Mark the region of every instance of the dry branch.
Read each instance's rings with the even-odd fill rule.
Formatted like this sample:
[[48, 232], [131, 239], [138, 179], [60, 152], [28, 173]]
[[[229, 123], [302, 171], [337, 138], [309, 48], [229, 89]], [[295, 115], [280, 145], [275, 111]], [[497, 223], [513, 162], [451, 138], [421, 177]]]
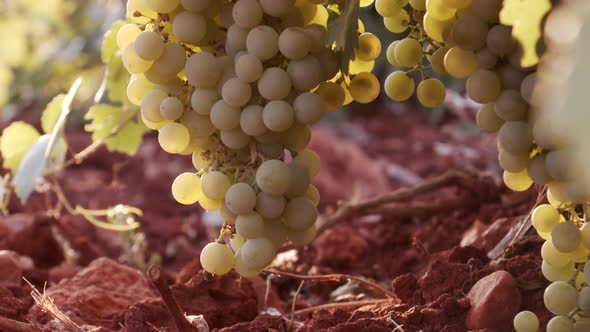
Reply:
[[168, 311], [172, 317], [176, 327], [179, 332], [197, 332], [194, 326], [191, 324], [183, 313], [179, 305], [175, 299], [171, 291], [162, 275], [160, 266], [154, 265], [148, 269], [147, 273], [148, 279], [160, 295]]
[[302, 280], [329, 281], [334, 281], [353, 280], [370, 288], [375, 289], [384, 294], [388, 297], [392, 298], [396, 298], [394, 293], [382, 287], [377, 284], [360, 277], [351, 275], [341, 274], [315, 275], [317, 276], [304, 275], [300, 275], [287, 272], [280, 271], [272, 269], [266, 269], [265, 272], [282, 276], [290, 277], [295, 279]]

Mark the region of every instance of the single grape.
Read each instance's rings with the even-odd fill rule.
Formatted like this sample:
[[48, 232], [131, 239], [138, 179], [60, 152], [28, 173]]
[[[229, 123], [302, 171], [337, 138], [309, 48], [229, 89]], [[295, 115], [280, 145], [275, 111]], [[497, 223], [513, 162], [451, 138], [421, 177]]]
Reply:
[[318, 213], [317, 209], [311, 200], [302, 196], [291, 199], [286, 205], [284, 215], [285, 221], [288, 227], [296, 231], [302, 231], [314, 225], [317, 219]]
[[261, 164], [256, 173], [256, 182], [259, 188], [264, 192], [271, 195], [283, 195], [289, 189], [290, 181], [291, 180], [289, 167], [283, 162], [279, 160], [267, 160]]
[[156, 12], [165, 14], [173, 12], [178, 6], [180, 4], [180, 0], [144, 0], [146, 5], [151, 9]]
[[377, 10], [378, 14], [382, 16], [383, 17], [390, 17], [395, 15], [399, 13], [402, 9], [402, 3], [404, 3], [400, 0], [376, 0], [375, 3], [375, 9]]
[[[470, 98], [479, 103], [484, 104], [495, 102], [499, 97], [502, 89], [500, 80], [497, 74], [493, 71], [482, 69], [473, 73], [467, 80], [467, 93]], [[512, 117], [505, 118], [498, 114], [501, 119], [508, 120], [520, 120], [520, 118]], [[495, 105], [498, 107], [499, 100]]]
[[200, 262], [203, 269], [212, 274], [219, 275], [225, 274], [231, 270], [234, 266], [235, 259], [234, 258], [234, 254], [231, 248], [226, 245], [219, 243], [210, 243], [202, 249], [200, 256]]
[[250, 239], [246, 241], [240, 250], [240, 254], [241, 258], [246, 266], [254, 269], [259, 268], [263, 268], [272, 262], [274, 258], [274, 246], [272, 242], [268, 239], [264, 238], [259, 238], [255, 239]]
[[408, 99], [413, 95], [415, 88], [415, 84], [413, 80], [406, 73], [402, 71], [397, 71], [390, 74], [387, 78], [384, 85], [384, 89], [388, 97], [395, 101], [404, 101]]
[[252, 187], [248, 184], [243, 182], [239, 182], [231, 186], [228, 190], [225, 196], [225, 201], [226, 205], [231, 212], [237, 215], [247, 214], [251, 212], [256, 205], [256, 193]]
[[278, 41], [279, 37], [278, 33], [270, 26], [259, 25], [250, 30], [247, 37], [247, 47], [248, 53], [255, 55], [262, 61], [267, 61], [274, 57], [279, 51]]
[[275, 100], [270, 102], [264, 107], [263, 112], [263, 120], [266, 127], [272, 131], [277, 132], [282, 132], [287, 130], [293, 125], [294, 121], [294, 111], [291, 105], [285, 101], [279, 100]]
[[526, 102], [521, 96], [519, 92], [515, 90], [504, 90], [499, 96], [495, 104], [495, 110], [499, 117], [507, 121], [514, 121], [525, 120], [527, 116], [528, 106]]
[[[499, 131], [501, 127], [505, 121], [498, 117], [494, 109], [494, 104], [484, 104], [480, 109], [477, 114], [476, 118], [476, 122], [478, 126], [482, 131], [491, 133]], [[521, 170], [528, 164], [528, 156], [527, 154], [523, 167], [518, 169], [508, 169], [502, 165], [503, 169], [508, 170], [514, 172]], [[500, 158], [500, 163], [502, 166], [501, 156]], [[502, 153], [500, 150], [500, 157]]]
[[256, 81], [262, 76], [264, 68], [262, 62], [256, 56], [249, 54], [245, 54], [242, 56], [240, 56], [235, 65], [235, 69], [237, 77], [242, 81], [247, 83], [251, 83]]
[[405, 10], [400, 10], [398, 14], [388, 17], [384, 17], [383, 20], [385, 26], [388, 31], [395, 33], [402, 33], [407, 30], [410, 24], [410, 18], [408, 12]]
[[330, 81], [321, 83], [316, 92], [322, 99], [322, 107], [325, 111], [329, 112], [333, 112], [337, 110], [343, 106], [346, 96], [344, 90], [342, 86], [336, 83]]
[[127, 46], [134, 42], [141, 31], [137, 25], [137, 24], [130, 23], [126, 24], [120, 28], [117, 34], [116, 41], [118, 46], [120, 50], [124, 50]]
[[418, 99], [423, 106], [431, 108], [437, 107], [441, 105], [444, 101], [446, 96], [446, 89], [443, 83], [439, 80], [435, 78], [430, 78], [422, 81], [418, 86], [417, 91], [417, 95]]
[[322, 102], [322, 98], [318, 94], [309, 92], [304, 92], [296, 97], [293, 103], [293, 107], [295, 114], [296, 120], [302, 123], [310, 125], [314, 124], [321, 120], [324, 113]]
[[292, 85], [294, 88], [300, 91], [307, 91], [311, 90], [320, 84], [322, 75], [322, 69], [321, 64], [317, 58], [311, 54], [299, 60], [293, 60], [288, 63], [287, 71], [291, 79]]
[[255, 27], [262, 21], [263, 15], [263, 10], [261, 6], [257, 0], [238, 0], [233, 7], [232, 13], [235, 23], [239, 25], [242, 29], [251, 29]]
[[397, 43], [395, 50], [395, 57], [398, 63], [403, 67], [411, 67], [415, 66], [419, 64], [423, 56], [423, 47], [421, 43], [417, 40], [412, 38], [404, 38]]
[[444, 66], [447, 72], [452, 76], [456, 78], [466, 78], [477, 70], [479, 66], [477, 62], [475, 53], [472, 51], [462, 49], [458, 47], [452, 47], [446, 54], [444, 60]]
[[456, 9], [450, 7], [446, 5], [445, 0], [428, 0], [426, 3], [426, 8], [428, 13], [432, 15], [435, 18], [439, 20], [446, 20], [452, 18], [456, 13]]
[[284, 243], [288, 239], [288, 235], [289, 231], [282, 221], [279, 217], [278, 219], [265, 221], [264, 226], [264, 238], [268, 239], [272, 242], [275, 247], [278, 247]]
[[298, 60], [302, 59], [307, 56], [310, 51], [311, 47], [311, 41], [308, 36], [308, 35], [304, 29], [297, 27], [291, 27], [282, 31], [279, 37], [278, 43], [279, 49], [282, 55], [291, 60]]
[[205, 18], [201, 15], [186, 11], [178, 14], [173, 20], [172, 25], [174, 35], [180, 42], [196, 45], [200, 43], [205, 37], [207, 33], [207, 23]]
[[367, 61], [371, 61], [377, 59], [381, 53], [381, 43], [377, 36], [371, 33], [362, 33], [358, 38], [358, 46], [356, 50], [356, 55], [360, 60]]
[[257, 212], [251, 212], [247, 214], [242, 214], [238, 215], [235, 222], [236, 228], [236, 232], [240, 235], [246, 239], [252, 239], [261, 238], [264, 234], [264, 222], [262, 218]]
[[159, 34], [153, 31], [149, 31], [145, 30], [139, 34], [134, 42], [136, 52], [139, 57], [145, 60], [152, 61], [157, 59], [163, 54], [164, 50], [164, 43], [162, 39]]
[[317, 153], [309, 149], [304, 149], [303, 151], [299, 151], [293, 160], [292, 163], [301, 165], [307, 168], [308, 171], [311, 178], [315, 177], [319, 173], [320, 169], [320, 159]]
[[188, 129], [183, 125], [179, 123], [174, 122], [170, 122], [163, 126], [159, 131], [158, 137], [158, 141], [163, 150], [169, 153], [174, 154], [180, 153], [185, 150], [188, 146], [190, 142], [190, 135]]
[[564, 315], [558, 316], [553, 317], [547, 324], [546, 331], [549, 332], [574, 332], [574, 327], [573, 322], [565, 313]]
[[514, 191], [520, 192], [528, 190], [532, 186], [533, 182], [528, 175], [527, 169], [516, 173], [512, 173], [504, 170], [503, 176], [503, 180], [506, 186], [510, 189]]
[[307, 167], [296, 163], [289, 164], [290, 174], [291, 178], [289, 188], [285, 194], [286, 197], [291, 198], [295, 198], [304, 195], [308, 188], [310, 184], [310, 178]]
[[222, 74], [222, 69], [221, 65], [215, 57], [215, 56], [207, 52], [196, 52], [186, 61], [185, 72], [188, 80], [190, 84], [198, 88], [212, 88], [216, 86]]
[[543, 204], [536, 207], [533, 211], [531, 218], [533, 226], [540, 232], [551, 232], [556, 225], [560, 222], [560, 215], [557, 209], [552, 206], [548, 204]]
[[201, 181], [203, 194], [207, 197], [214, 200], [223, 200], [225, 196], [231, 185], [231, 182], [227, 175], [221, 172], [217, 171], [206, 173], [202, 176]]
[[193, 110], [199, 114], [204, 115], [209, 115], [214, 104], [219, 101], [219, 97], [216, 91], [212, 89], [195, 89], [191, 97], [191, 105]]
[[545, 185], [553, 181], [553, 178], [549, 174], [545, 164], [546, 155], [541, 154], [536, 156], [531, 159], [528, 168], [528, 172], [531, 179], [537, 184]]
[[537, 332], [539, 327], [539, 320], [535, 313], [528, 311], [522, 311], [515, 316], [513, 322], [514, 329], [518, 332]]
[[432, 70], [436, 73], [443, 76], [449, 75], [445, 68], [444, 65], [444, 58], [447, 52], [448, 52], [448, 48], [446, 47], [441, 47], [434, 51], [433, 53], [428, 59], [431, 65]]
[[220, 133], [220, 137], [223, 144], [233, 150], [240, 150], [248, 146], [250, 142], [250, 136], [246, 135], [239, 127], [234, 129], [225, 131], [223, 129]]
[[376, 76], [368, 72], [358, 74], [353, 77], [349, 85], [351, 95], [354, 100], [360, 103], [364, 104], [369, 103], [377, 99], [379, 95], [380, 91], [380, 85], [379, 81]]
[[574, 273], [575, 269], [574, 263], [570, 261], [570, 264], [560, 268], [554, 266], [543, 260], [541, 267], [541, 271], [543, 275], [547, 280], [551, 282], [562, 281], [568, 281]]
[[547, 309], [555, 315], [567, 315], [577, 307], [577, 290], [570, 283], [563, 281], [552, 282], [545, 290], [544, 295], [544, 302]]
[[149, 70], [152, 64], [152, 61], [142, 59], [137, 53], [134, 44], [130, 44], [123, 50], [122, 59], [123, 64], [129, 73], [133, 75], [137, 75], [142, 74]]
[[292, 85], [291, 78], [287, 72], [280, 68], [276, 67], [270, 67], [264, 71], [257, 84], [258, 86], [258, 91], [262, 97], [268, 100], [280, 100], [284, 99], [288, 96], [291, 91]]
[[231, 106], [221, 99], [220, 101], [216, 102], [211, 109], [210, 118], [212, 123], [217, 129], [222, 130], [231, 130], [238, 127], [240, 124], [240, 119], [241, 113], [240, 108]]
[[274, 17], [282, 17], [286, 16], [289, 12], [293, 10], [293, 8], [295, 1], [293, 0], [258, 0], [264, 12], [268, 15]]
[[317, 233], [317, 229], [315, 225], [312, 225], [312, 226], [302, 231], [289, 230], [288, 235], [288, 239], [294, 243], [295, 245], [302, 246], [308, 245], [310, 243], [315, 239]]
[[505, 56], [511, 53], [515, 48], [517, 44], [515, 40], [512, 35], [512, 28], [504, 25], [499, 24], [494, 26], [488, 31], [487, 36], [487, 47], [491, 52], [500, 57]]
[[146, 79], [142, 77], [132, 77], [127, 87], [127, 96], [130, 101], [135, 105], [140, 106], [141, 102], [144, 97], [149, 91], [153, 90], [154, 86], [151, 82]]
[[180, 118], [184, 111], [184, 106], [178, 98], [174, 97], [166, 97], [160, 105], [160, 112], [163, 118], [169, 120], [174, 121]]
[[268, 194], [261, 192], [257, 195], [256, 202], [256, 211], [262, 216], [267, 219], [274, 219], [279, 217], [282, 215], [286, 205], [286, 201], [283, 196], [273, 195]]
[[216, 0], [180, 0], [182, 7], [189, 11], [196, 13], [199, 13], [205, 11], [211, 4], [211, 3]]
[[169, 76], [176, 75], [184, 69], [187, 60], [186, 51], [182, 46], [176, 43], [169, 42], [164, 44], [164, 49], [162, 55], [154, 62], [153, 69], [158, 73], [163, 76]]
[[515, 154], [524, 154], [529, 152], [533, 144], [533, 138], [528, 123], [520, 121], [509, 121], [504, 123], [500, 129], [498, 137], [500, 145], [505, 151]]
[[222, 88], [222, 96], [224, 101], [229, 105], [235, 107], [241, 107], [247, 104], [252, 96], [252, 92], [249, 84], [244, 82], [238, 78], [232, 78], [225, 82]]
[[562, 223], [558, 223], [553, 229], [551, 234], [551, 240], [553, 245], [559, 252], [564, 253], [569, 253], [575, 251], [580, 243], [581, 239], [581, 233], [577, 225], [570, 221], [567, 221]]

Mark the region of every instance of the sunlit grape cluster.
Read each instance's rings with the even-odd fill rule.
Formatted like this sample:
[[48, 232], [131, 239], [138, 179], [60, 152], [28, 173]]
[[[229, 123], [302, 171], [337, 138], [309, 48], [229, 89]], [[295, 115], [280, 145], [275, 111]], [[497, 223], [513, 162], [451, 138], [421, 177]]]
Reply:
[[[132, 76], [127, 93], [131, 102], [140, 106], [141, 116], [148, 127], [158, 131], [158, 140], [163, 150], [172, 154], [191, 155], [196, 172], [181, 173], [172, 184], [172, 194], [178, 202], [188, 205], [198, 203], [207, 211], [219, 210], [225, 223], [216, 242], [208, 244], [203, 250], [200, 257], [203, 268], [210, 273], [221, 275], [234, 269], [244, 277], [257, 276], [274, 258], [276, 248], [288, 240], [297, 245], [308, 244], [315, 236], [319, 192], [309, 181], [319, 172], [319, 157], [307, 148], [311, 135], [310, 126], [319, 121], [325, 112], [338, 110], [345, 102], [345, 94], [348, 90], [356, 100], [369, 102], [366, 95], [354, 96], [358, 85], [364, 92], [375, 83], [376, 79], [360, 72], [349, 81], [343, 81], [338, 58], [332, 48], [325, 46], [328, 11], [319, 1], [303, 0], [245, 0], [229, 1], [207, 0], [128, 0], [127, 11], [130, 22], [119, 30], [117, 40], [125, 66]], [[372, 91], [373, 100], [379, 94]]]
[[[389, 45], [386, 53], [388, 62], [398, 68], [410, 68], [404, 71], [398, 70], [391, 73], [384, 82], [384, 89], [388, 97], [396, 101], [404, 101], [416, 94], [419, 102], [426, 107], [430, 108], [439, 106], [445, 101], [446, 91], [444, 84], [438, 79], [429, 77], [429, 68], [435, 73], [441, 75], [447, 75], [442, 64], [442, 59], [448, 49], [443, 44], [444, 40], [441, 36], [434, 34], [432, 28], [421, 21], [422, 17], [429, 22], [432, 15], [428, 12], [425, 0], [375, 0], [375, 7], [377, 11], [383, 18], [385, 27], [390, 31], [397, 34], [405, 33], [410, 28], [410, 32], [403, 39], [396, 40]], [[417, 87], [414, 79], [420, 79]]]
[[[590, 248], [590, 224], [585, 222], [583, 213], [579, 215], [575, 206], [558, 201], [550, 197], [550, 204], [543, 204], [536, 207], [531, 214], [532, 223], [537, 232], [545, 241], [541, 250], [541, 255], [543, 259], [541, 268], [543, 276], [552, 283], [544, 290], [544, 302], [547, 309], [556, 316], [550, 320], [547, 326], [547, 332], [568, 331], [590, 331], [590, 272], [590, 264], [589, 260]], [[536, 332], [539, 326], [539, 322], [536, 316], [530, 312], [521, 312], [514, 318], [514, 326], [517, 332]]]

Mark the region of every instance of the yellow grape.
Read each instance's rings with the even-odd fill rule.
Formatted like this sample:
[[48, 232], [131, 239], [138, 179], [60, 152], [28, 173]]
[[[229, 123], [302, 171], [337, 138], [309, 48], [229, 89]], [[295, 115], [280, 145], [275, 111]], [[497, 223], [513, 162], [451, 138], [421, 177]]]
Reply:
[[429, 14], [430, 14], [435, 18], [439, 20], [446, 20], [452, 18], [456, 13], [456, 9], [451, 8], [445, 5], [447, 0], [426, 0], [426, 8]]
[[375, 8], [379, 15], [383, 17], [390, 17], [395, 15], [402, 11], [403, 1], [401, 0], [376, 0], [375, 3]]
[[235, 259], [234, 254], [232, 250], [229, 246], [219, 243], [210, 243], [205, 246], [201, 252], [200, 257], [201, 266], [202, 266], [204, 270], [212, 274], [218, 275], [222, 275], [228, 273], [234, 266]]
[[404, 101], [408, 99], [413, 95], [415, 88], [415, 82], [405, 72], [401, 71], [397, 71], [390, 74], [387, 78], [385, 82], [384, 87], [385, 91], [389, 98], [395, 101]]
[[332, 82], [323, 82], [319, 87], [316, 92], [322, 99], [323, 108], [328, 112], [333, 112], [337, 110], [343, 106], [346, 96], [344, 90], [342, 86], [336, 83]]
[[360, 7], [367, 7], [371, 5], [376, 1], [374, 0], [360, 0]]
[[364, 72], [357, 75], [352, 79], [349, 86], [350, 88], [350, 92], [354, 100], [360, 103], [369, 103], [375, 100], [379, 96], [380, 90], [380, 83], [378, 79], [373, 74], [368, 72]]
[[446, 95], [446, 89], [443, 83], [439, 80], [435, 78], [431, 78], [422, 81], [418, 86], [417, 91], [417, 96], [420, 103], [426, 107], [434, 108], [440, 105], [444, 102]]
[[356, 60], [351, 61], [349, 67], [349, 73], [350, 75], [354, 75], [358, 74], [362, 72], [371, 72], [373, 69], [375, 65], [375, 61], [363, 61], [359, 59], [354, 59]]
[[475, 72], [479, 67], [477, 62], [475, 53], [472, 51], [464, 50], [458, 47], [452, 47], [446, 54], [444, 60], [444, 64], [445, 68], [450, 75], [456, 78], [465, 78]]
[[162, 127], [159, 131], [158, 140], [163, 150], [169, 153], [180, 153], [186, 149], [190, 142], [190, 135], [188, 129], [183, 125], [179, 123], [174, 122], [170, 122]]
[[507, 187], [514, 191], [520, 192], [528, 190], [532, 186], [533, 182], [528, 175], [528, 171], [529, 170], [525, 169], [516, 173], [512, 173], [504, 170], [503, 176], [503, 180]]
[[402, 67], [401, 66], [395, 57], [395, 48], [399, 42], [399, 40], [395, 40], [397, 41], [393, 41], [388, 47], [386, 53], [386, 55], [388, 62], [394, 66], [398, 67]]
[[410, 18], [408, 12], [405, 10], [401, 10], [398, 14], [388, 17], [384, 17], [383, 21], [385, 26], [388, 31], [395, 33], [401, 33], [407, 30], [409, 26], [410, 22]]
[[380, 56], [381, 52], [381, 43], [379, 39], [375, 35], [371, 33], [362, 33], [358, 38], [358, 47], [356, 51], [356, 55], [360, 60], [365, 61], [370, 61], [374, 60]]
[[448, 52], [448, 48], [446, 47], [441, 47], [436, 50], [428, 59], [431, 65], [432, 70], [436, 73], [443, 76], [449, 75], [445, 68], [444, 65], [444, 58], [447, 52]]
[[446, 20], [441, 20], [434, 17], [428, 12], [424, 16], [423, 21], [424, 29], [428, 36], [434, 40], [438, 42], [443, 43], [447, 34], [449, 33], [451, 27], [455, 20], [454, 18]]
[[187, 172], [181, 174], [177, 176], [172, 185], [171, 191], [173, 196], [176, 201], [182, 204], [187, 205], [191, 205], [197, 202], [201, 195], [201, 179], [194, 173]]
[[423, 55], [423, 47], [421, 43], [417, 40], [412, 38], [404, 38], [396, 45], [395, 50], [395, 57], [398, 62], [404, 67], [412, 67], [418, 65], [422, 59]]

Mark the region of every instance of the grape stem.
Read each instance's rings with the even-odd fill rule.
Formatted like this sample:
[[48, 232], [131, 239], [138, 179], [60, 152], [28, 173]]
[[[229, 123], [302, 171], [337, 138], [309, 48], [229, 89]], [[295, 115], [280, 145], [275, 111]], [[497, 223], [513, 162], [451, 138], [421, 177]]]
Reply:
[[172, 317], [177, 330], [180, 332], [188, 332], [190, 331], [197, 332], [194, 326], [187, 320], [180, 307], [173, 295], [166, 281], [162, 275], [161, 267], [157, 265], [152, 265], [147, 272], [148, 279], [153, 286], [157, 291], [162, 299], [169, 313]]
[[314, 275], [316, 276], [304, 275], [300, 275], [287, 272], [280, 271], [272, 269], [265, 269], [264, 271], [268, 273], [283, 276], [289, 277], [300, 280], [332, 281], [353, 280], [370, 288], [375, 289], [384, 294], [390, 298], [397, 298], [397, 296], [392, 292], [382, 287], [377, 284], [363, 278], [357, 276], [342, 274]]

